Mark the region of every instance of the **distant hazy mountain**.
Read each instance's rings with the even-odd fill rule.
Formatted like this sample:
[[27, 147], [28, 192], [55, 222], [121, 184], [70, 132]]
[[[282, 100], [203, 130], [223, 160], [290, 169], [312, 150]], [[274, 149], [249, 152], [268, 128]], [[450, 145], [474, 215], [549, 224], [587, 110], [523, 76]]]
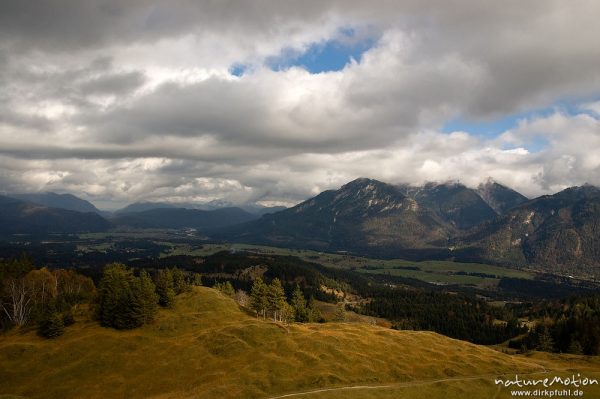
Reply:
[[115, 210], [115, 214], [121, 214], [138, 212], [142, 212], [156, 209], [173, 208], [177, 208], [177, 206], [171, 203], [163, 202], [137, 202], [126, 206], [123, 208], [116, 211]]
[[208, 211], [195, 209], [175, 208], [156, 208], [144, 211], [127, 213], [120, 213], [112, 220], [115, 225], [120, 226], [126, 226], [140, 228], [192, 228], [203, 230], [218, 228], [246, 222], [256, 219], [258, 217], [238, 208], [225, 208]]
[[90, 212], [79, 212], [70, 210], [55, 208], [7, 197], [0, 196], [0, 234], [31, 234], [36, 235], [50, 233], [71, 233], [104, 231], [110, 227], [110, 223], [96, 213]]
[[453, 182], [444, 184], [430, 183], [420, 187], [406, 186], [399, 186], [401, 190], [409, 197], [414, 199], [420, 205], [426, 207], [435, 212], [444, 220], [459, 229], [467, 229], [490, 219], [494, 218], [497, 214], [479, 195], [476, 191], [458, 183]]
[[80, 212], [89, 212], [102, 213], [93, 204], [87, 201], [70, 194], [58, 194], [51, 192], [45, 193], [19, 194], [11, 194], [10, 197], [21, 200], [42, 205], [49, 207], [70, 210]]
[[220, 199], [204, 203], [185, 203], [163, 202], [137, 202], [129, 205], [115, 212], [117, 214], [140, 212], [157, 209], [172, 208], [194, 209], [208, 211], [226, 208], [239, 208], [251, 214], [261, 216], [267, 213], [273, 213], [287, 208], [284, 207], [265, 207], [259, 204], [253, 203], [249, 203], [241, 205], [236, 205], [231, 202]]
[[495, 261], [503, 261], [512, 265], [534, 264], [545, 270], [568, 273], [572, 269], [584, 274], [592, 268], [600, 272], [600, 190], [592, 186], [570, 188], [555, 194], [545, 196], [525, 202], [510, 210], [506, 214], [479, 226], [472, 232], [461, 239], [463, 245], [479, 249], [483, 258]]
[[250, 213], [256, 215], [261, 216], [278, 212], [288, 209], [283, 206], [279, 206], [267, 207], [255, 204], [247, 204], [239, 207]]
[[499, 214], [503, 214], [510, 209], [515, 207], [529, 200], [528, 198], [515, 191], [492, 180], [488, 180], [487, 182], [479, 185], [476, 191], [483, 200], [495, 211]]

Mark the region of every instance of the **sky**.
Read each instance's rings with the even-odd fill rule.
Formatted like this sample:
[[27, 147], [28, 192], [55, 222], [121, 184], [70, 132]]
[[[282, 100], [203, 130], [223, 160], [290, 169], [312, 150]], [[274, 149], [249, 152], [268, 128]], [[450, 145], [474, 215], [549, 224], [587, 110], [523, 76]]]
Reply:
[[222, 198], [234, 203], [257, 202], [267, 205], [291, 205], [361, 176], [393, 183], [419, 184], [430, 181], [457, 180], [471, 187], [491, 178], [531, 197], [586, 183], [600, 185], [600, 26], [600, 2], [593, 0], [532, 0], [524, 1], [411, 0], [399, 1], [319, 0], [174, 1], [128, 0], [0, 0], [0, 193], [29, 192], [70, 192], [109, 210], [137, 201], [205, 202]]

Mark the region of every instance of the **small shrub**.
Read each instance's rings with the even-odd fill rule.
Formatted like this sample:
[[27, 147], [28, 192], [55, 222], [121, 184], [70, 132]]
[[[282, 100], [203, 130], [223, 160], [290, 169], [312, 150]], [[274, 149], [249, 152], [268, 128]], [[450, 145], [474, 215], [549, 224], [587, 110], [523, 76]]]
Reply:
[[63, 318], [56, 312], [51, 313], [40, 323], [39, 330], [40, 335], [47, 338], [56, 338], [64, 333], [64, 325]]

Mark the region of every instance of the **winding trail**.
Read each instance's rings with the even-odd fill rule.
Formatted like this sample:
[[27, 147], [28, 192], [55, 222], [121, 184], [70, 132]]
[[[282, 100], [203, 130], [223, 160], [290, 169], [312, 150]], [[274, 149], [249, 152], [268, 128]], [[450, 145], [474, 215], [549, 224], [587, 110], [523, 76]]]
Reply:
[[[420, 386], [448, 382], [467, 381], [485, 379], [492, 379], [513, 375], [515, 374], [488, 374], [484, 375], [478, 375], [459, 377], [452, 377], [430, 380], [423, 380], [389, 384], [381, 385], [356, 385], [318, 389], [300, 392], [291, 393], [270, 397], [266, 399], [281, 399], [302, 396], [306, 396], [326, 392], [330, 392], [354, 390], [368, 390], [392, 388], [400, 388]], [[544, 374], [548, 372], [544, 367], [544, 371], [518, 374], [522, 376]], [[496, 397], [500, 390], [499, 388]]]

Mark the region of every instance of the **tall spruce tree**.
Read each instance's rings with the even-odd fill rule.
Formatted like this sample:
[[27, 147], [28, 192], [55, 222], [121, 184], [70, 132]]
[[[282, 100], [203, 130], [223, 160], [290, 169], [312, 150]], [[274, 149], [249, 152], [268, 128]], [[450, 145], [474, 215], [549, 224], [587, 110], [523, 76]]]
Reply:
[[172, 271], [168, 269], [163, 269], [158, 272], [156, 279], [156, 292], [159, 297], [159, 304], [164, 307], [172, 307], [174, 303], [175, 295], [173, 276]]
[[136, 294], [136, 299], [140, 304], [139, 308], [140, 314], [139, 314], [142, 324], [145, 324], [153, 321], [157, 311], [157, 306], [159, 298], [158, 294], [156, 292], [156, 287], [149, 274], [144, 270], [142, 270], [137, 281]]
[[295, 322], [309, 322], [309, 312], [308, 312], [306, 300], [303, 293], [297, 284], [292, 295], [291, 305], [293, 312]]
[[267, 295], [268, 288], [262, 279], [263, 278], [258, 277], [254, 282], [251, 290], [250, 299], [250, 308], [256, 312], [257, 317], [261, 314], [265, 319], [266, 315], [266, 311], [268, 306]]
[[136, 280], [132, 272], [123, 265], [114, 263], [104, 268], [103, 275], [98, 288], [97, 305], [97, 316], [102, 325], [109, 326], [119, 329], [125, 329], [134, 328], [143, 324], [139, 317], [140, 311], [140, 302], [137, 300], [135, 290]]
[[282, 316], [281, 312], [285, 305], [287, 305], [285, 293], [281, 282], [278, 278], [274, 278], [268, 288], [267, 295], [268, 310], [272, 313], [274, 321], [282, 321]]

